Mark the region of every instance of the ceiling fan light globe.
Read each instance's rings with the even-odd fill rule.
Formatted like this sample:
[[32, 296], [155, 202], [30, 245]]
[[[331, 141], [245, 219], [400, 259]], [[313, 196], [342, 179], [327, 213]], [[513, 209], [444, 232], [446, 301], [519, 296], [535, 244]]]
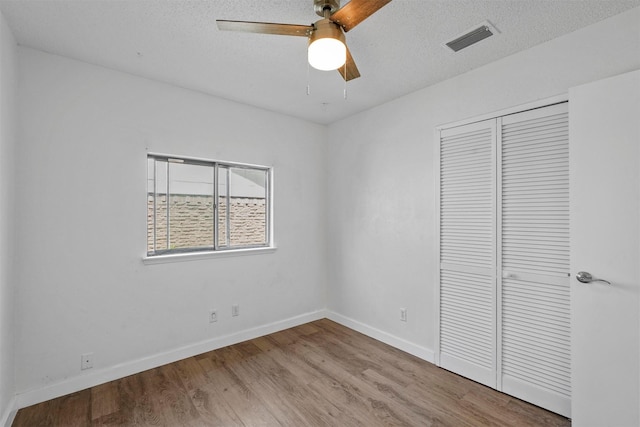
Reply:
[[326, 71], [338, 69], [346, 63], [346, 46], [339, 40], [332, 38], [321, 38], [313, 41], [308, 48], [308, 60], [310, 65], [316, 69]]

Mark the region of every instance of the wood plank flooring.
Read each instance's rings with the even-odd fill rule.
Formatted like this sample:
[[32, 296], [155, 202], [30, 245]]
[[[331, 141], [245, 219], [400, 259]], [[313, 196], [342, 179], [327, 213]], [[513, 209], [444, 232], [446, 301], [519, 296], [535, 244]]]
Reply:
[[23, 409], [17, 413], [13, 426], [271, 426], [570, 426], [570, 420], [458, 376], [333, 322], [325, 319], [203, 354]]

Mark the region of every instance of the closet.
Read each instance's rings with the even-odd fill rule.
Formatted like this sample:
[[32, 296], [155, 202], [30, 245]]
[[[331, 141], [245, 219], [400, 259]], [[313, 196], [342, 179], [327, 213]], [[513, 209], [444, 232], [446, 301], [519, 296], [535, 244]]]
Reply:
[[443, 127], [438, 130], [440, 167], [438, 196], [439, 256], [438, 292], [439, 296], [436, 363], [440, 366], [491, 387], [566, 416], [570, 416], [571, 381], [569, 271], [569, 174], [568, 107], [567, 102], [453, 127]]

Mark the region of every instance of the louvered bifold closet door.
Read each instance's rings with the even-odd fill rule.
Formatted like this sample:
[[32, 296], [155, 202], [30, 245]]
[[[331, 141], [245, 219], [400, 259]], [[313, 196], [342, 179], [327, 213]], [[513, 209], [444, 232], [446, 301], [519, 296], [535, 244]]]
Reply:
[[496, 127], [495, 120], [491, 120], [440, 131], [440, 174], [439, 201], [440, 257], [439, 284], [439, 342], [438, 361], [440, 366], [492, 387], [496, 386], [495, 364], [496, 357], [495, 312], [496, 308], [495, 203], [495, 164], [496, 150], [495, 139]]
[[501, 217], [501, 270], [499, 334], [501, 342], [498, 365], [501, 372], [499, 389], [505, 392], [564, 415], [570, 416], [571, 375], [570, 361], [569, 240], [569, 185], [568, 106], [564, 103], [499, 118], [501, 164]]

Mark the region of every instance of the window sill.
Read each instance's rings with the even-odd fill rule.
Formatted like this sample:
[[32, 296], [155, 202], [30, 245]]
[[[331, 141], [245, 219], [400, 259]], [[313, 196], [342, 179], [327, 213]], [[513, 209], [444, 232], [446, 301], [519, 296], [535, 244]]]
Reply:
[[266, 253], [271, 253], [275, 252], [277, 248], [274, 245], [269, 247], [250, 248], [240, 249], [235, 249], [215, 251], [209, 251], [186, 253], [173, 254], [150, 256], [144, 256], [141, 261], [146, 265], [179, 262], [200, 260], [205, 259], [251, 255]]

